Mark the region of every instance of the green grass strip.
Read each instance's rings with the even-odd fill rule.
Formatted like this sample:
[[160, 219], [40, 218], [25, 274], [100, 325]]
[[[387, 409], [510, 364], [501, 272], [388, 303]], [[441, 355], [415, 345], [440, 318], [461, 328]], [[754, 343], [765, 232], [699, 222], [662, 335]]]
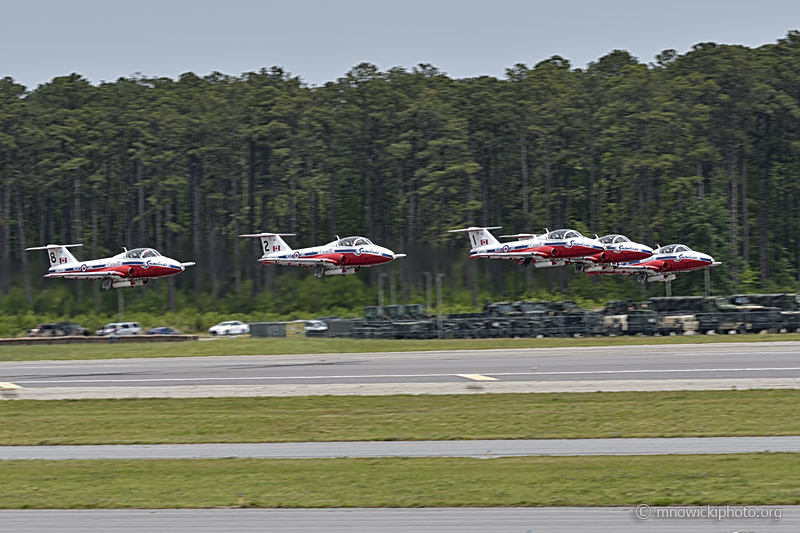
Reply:
[[0, 402], [0, 444], [9, 445], [324, 441], [577, 438], [800, 435], [800, 390], [744, 390], [740, 391], [570, 393], [481, 395], [321, 396], [270, 398], [151, 399], [38, 401], [22, 400]]
[[729, 455], [594, 457], [539, 457], [484, 459], [420, 458], [293, 460], [109, 460], [87, 461], [9, 461], [0, 463], [0, 508], [167, 508], [237, 506], [239, 493], [244, 493], [245, 505], [256, 507], [395, 507], [510, 506], [619, 506], [646, 503], [654, 505], [687, 504], [736, 504], [767, 505], [800, 503], [800, 457], [796, 454], [741, 454]]
[[275, 338], [268, 339], [253, 338], [216, 339], [212, 341], [141, 344], [77, 344], [22, 346], [0, 346], [0, 361], [68, 360], [123, 358], [179, 357], [202, 356], [306, 354], [311, 353], [347, 353], [498, 349], [543, 348], [594, 346], [659, 345], [668, 344], [702, 344], [736, 342], [757, 342], [800, 341], [800, 334], [731, 335], [656, 337], [610, 337], [519, 339], [429, 340], [366, 340], [309, 338], [297, 339]]

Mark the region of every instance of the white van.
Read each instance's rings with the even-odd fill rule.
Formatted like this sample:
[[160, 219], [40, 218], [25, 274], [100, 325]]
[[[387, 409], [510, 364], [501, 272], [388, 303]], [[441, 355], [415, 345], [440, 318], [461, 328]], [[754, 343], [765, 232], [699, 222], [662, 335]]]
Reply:
[[135, 322], [119, 322], [117, 323], [110, 323], [103, 326], [96, 331], [96, 336], [106, 336], [115, 334], [118, 335], [138, 335], [142, 334], [142, 329], [139, 323]]

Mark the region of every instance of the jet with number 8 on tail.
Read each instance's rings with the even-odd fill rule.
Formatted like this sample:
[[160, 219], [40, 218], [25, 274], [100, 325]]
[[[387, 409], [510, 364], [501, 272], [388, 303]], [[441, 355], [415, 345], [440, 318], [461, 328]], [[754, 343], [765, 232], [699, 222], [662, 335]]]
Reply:
[[79, 261], [67, 248], [79, 247], [83, 244], [51, 245], [27, 248], [26, 250], [46, 250], [51, 265], [45, 278], [57, 278], [91, 280], [102, 280], [102, 289], [133, 287], [145, 285], [150, 280], [174, 275], [183, 272], [186, 267], [195, 265], [194, 262], [181, 263], [173, 259], [163, 256], [153, 248], [138, 248], [124, 251], [112, 257], [87, 261]]

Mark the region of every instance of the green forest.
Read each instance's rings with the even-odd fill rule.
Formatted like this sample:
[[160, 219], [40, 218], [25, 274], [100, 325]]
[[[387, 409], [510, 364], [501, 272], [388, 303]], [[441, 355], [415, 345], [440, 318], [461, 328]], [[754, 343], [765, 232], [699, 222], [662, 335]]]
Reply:
[[[259, 320], [361, 315], [361, 307], [378, 303], [425, 303], [427, 275], [443, 274], [443, 297], [447, 310], [472, 310], [488, 300], [573, 299], [588, 307], [616, 298], [664, 295], [664, 284], [642, 285], [629, 278], [591, 279], [567, 269], [525, 269], [507, 262], [469, 261], [467, 239], [446, 230], [472, 225], [503, 226], [502, 234], [572, 227], [586, 235], [620, 233], [648, 245], [683, 243], [724, 263], [710, 273], [712, 294], [797, 291], [800, 280], [800, 31], [790, 31], [784, 39], [758, 48], [702, 42], [683, 55], [668, 49], [646, 64], [624, 51], [614, 51], [579, 69], [558, 55], [534, 65], [516, 64], [507, 68], [505, 77], [454, 79], [430, 64], [384, 71], [364, 62], [337, 79], [315, 87], [277, 66], [236, 76], [216, 73], [203, 77], [188, 72], [175, 79], [137, 75], [94, 85], [77, 73], [29, 89], [6, 77], [0, 80], [0, 335], [16, 335], [40, 321], [75, 319], [92, 326], [117, 316], [119, 291], [124, 292], [126, 318], [198, 331], [226, 317]], [[106, 257], [127, 248], [150, 246], [177, 260], [197, 262], [183, 274], [139, 288], [101, 291], [98, 283], [42, 279], [48, 265], [44, 252], [23, 252], [26, 247], [49, 244], [84, 243], [75, 252], [79, 259]], [[259, 265], [260, 243], [237, 235], [259, 231], [296, 233], [286, 241], [294, 248], [328, 243], [337, 235], [363, 235], [408, 257], [350, 276], [319, 279], [301, 269]], [[683, 275], [672, 287], [674, 295], [703, 294], [704, 275], [700, 272]]]

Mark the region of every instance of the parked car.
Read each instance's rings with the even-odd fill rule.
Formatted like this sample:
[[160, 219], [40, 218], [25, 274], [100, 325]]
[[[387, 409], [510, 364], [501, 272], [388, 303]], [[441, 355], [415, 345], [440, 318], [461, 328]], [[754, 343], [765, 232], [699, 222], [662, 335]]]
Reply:
[[41, 324], [25, 333], [27, 336], [36, 337], [70, 336], [85, 336], [89, 334], [87, 329], [77, 324], [62, 322], [63, 323], [45, 324]]
[[157, 327], [151, 329], [146, 332], [147, 335], [180, 335], [182, 333], [169, 327]]
[[327, 331], [328, 327], [327, 323], [325, 321], [317, 319], [318, 320], [305, 320], [305, 330], [306, 334], [319, 335], [323, 335]]
[[117, 323], [110, 323], [103, 326], [96, 331], [96, 336], [121, 335], [138, 335], [142, 334], [142, 329], [139, 323], [135, 322], [119, 322]]
[[40, 324], [34, 328], [27, 331], [26, 335], [30, 337], [44, 337], [63, 336], [67, 333], [57, 324]]
[[249, 334], [250, 330], [249, 325], [240, 321], [226, 321], [211, 327], [208, 331], [212, 335], [244, 335]]
[[55, 325], [61, 327], [61, 329], [65, 331], [66, 335], [71, 336], [89, 336], [89, 330], [81, 325], [74, 323], [62, 322]]

